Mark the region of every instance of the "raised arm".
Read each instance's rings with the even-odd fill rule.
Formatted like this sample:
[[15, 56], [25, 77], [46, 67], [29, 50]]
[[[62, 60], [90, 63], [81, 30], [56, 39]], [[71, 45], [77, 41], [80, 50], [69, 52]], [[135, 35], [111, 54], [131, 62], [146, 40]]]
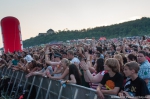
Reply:
[[89, 70], [88, 66], [87, 65], [83, 60], [80, 64], [81, 67], [84, 71], [84, 76], [86, 81], [89, 82], [97, 83], [101, 81], [103, 77], [104, 76], [99, 73], [95, 76], [93, 76]]

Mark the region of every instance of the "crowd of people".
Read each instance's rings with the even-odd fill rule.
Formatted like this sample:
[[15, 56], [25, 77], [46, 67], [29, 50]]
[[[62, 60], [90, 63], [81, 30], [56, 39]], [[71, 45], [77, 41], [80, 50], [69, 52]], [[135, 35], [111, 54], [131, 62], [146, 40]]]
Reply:
[[87, 38], [77, 44], [67, 45], [69, 46], [59, 45], [52, 45], [46, 44], [45, 47], [39, 47], [25, 48], [21, 53], [20, 51], [4, 53], [0, 56], [0, 66], [1, 70], [4, 67], [11, 68], [15, 71], [19, 70], [27, 73], [26, 78], [35, 75], [41, 75], [41, 76], [56, 80], [62, 80], [62, 83], [72, 83], [91, 88], [96, 90], [97, 94], [100, 99], [105, 99], [104, 94], [117, 95], [121, 98], [132, 98], [136, 99], [141, 98], [150, 98], [150, 58], [150, 42], [144, 36], [142, 39], [138, 38], [134, 38], [126, 39], [128, 38], [119, 39], [115, 39], [99, 41], [92, 37], [91, 43], [87, 43]]

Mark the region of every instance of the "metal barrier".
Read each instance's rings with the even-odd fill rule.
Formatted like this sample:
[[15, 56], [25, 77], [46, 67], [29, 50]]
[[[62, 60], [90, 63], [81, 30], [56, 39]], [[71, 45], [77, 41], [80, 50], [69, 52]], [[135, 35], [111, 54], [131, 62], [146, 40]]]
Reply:
[[[8, 86], [7, 90], [3, 96], [6, 99], [18, 99], [18, 94], [19, 86], [23, 86], [23, 90], [25, 90], [29, 84], [31, 85], [27, 99], [29, 99], [30, 94], [33, 87], [34, 85], [36, 88], [36, 98], [34, 99], [98, 99], [97, 97], [96, 90], [89, 88], [81, 86], [74, 84], [67, 84], [66, 87], [63, 87], [60, 82], [60, 81], [53, 80], [40, 76], [34, 76], [27, 78], [25, 78], [26, 73], [25, 73], [21, 71], [15, 71], [15, 73], [12, 69], [8, 69], [4, 68], [0, 70], [0, 74], [3, 76], [8, 76], [10, 78], [10, 82], [14, 82], [10, 93], [8, 95], [8, 89], [9, 91], [10, 83]], [[105, 99], [119, 99], [119, 97], [111, 95], [105, 95]], [[15, 91], [14, 93], [14, 88], [18, 88]], [[16, 85], [17, 83], [17, 87]]]

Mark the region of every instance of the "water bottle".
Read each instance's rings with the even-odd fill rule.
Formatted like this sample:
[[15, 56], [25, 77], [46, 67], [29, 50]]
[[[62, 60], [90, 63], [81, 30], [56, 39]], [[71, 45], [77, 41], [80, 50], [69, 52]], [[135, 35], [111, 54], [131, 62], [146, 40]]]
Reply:
[[62, 85], [65, 89], [66, 85], [64, 82]]
[[66, 85], [66, 84], [61, 81], [63, 80], [59, 80], [61, 84], [65, 89]]

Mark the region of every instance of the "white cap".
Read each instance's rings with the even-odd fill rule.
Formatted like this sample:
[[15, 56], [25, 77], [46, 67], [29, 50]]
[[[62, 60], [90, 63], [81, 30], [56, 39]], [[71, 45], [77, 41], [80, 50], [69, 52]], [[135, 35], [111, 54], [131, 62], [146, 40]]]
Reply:
[[30, 62], [34, 59], [30, 56], [32, 55], [26, 55], [26, 57], [24, 59], [28, 62]]

